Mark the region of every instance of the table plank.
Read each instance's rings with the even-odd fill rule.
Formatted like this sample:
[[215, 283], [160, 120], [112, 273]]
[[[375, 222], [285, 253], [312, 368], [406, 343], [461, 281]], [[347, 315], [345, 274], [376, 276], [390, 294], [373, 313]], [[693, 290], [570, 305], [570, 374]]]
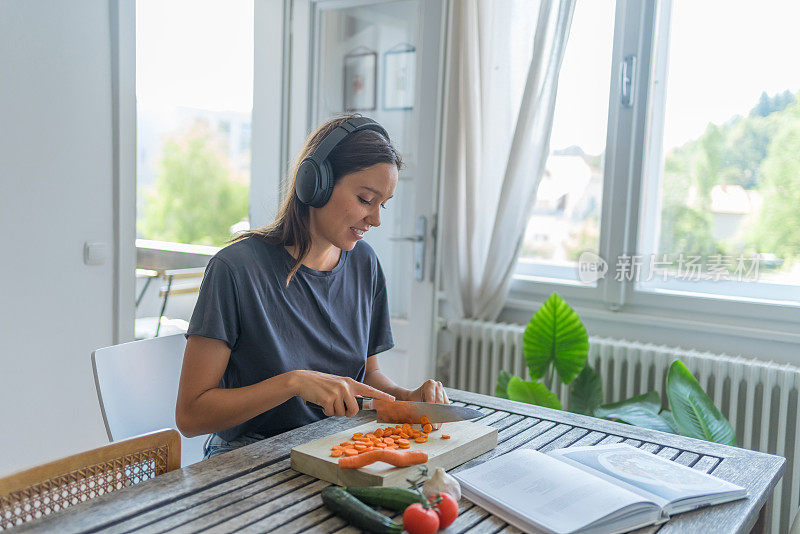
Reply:
[[503, 520], [495, 516], [488, 515], [468, 530], [472, 534], [493, 534], [507, 525]]
[[771, 492], [770, 487], [774, 487], [774, 479], [776, 463], [772, 455], [758, 454], [724, 458], [712, 474], [741, 486], [748, 488], [748, 495], [746, 499], [709, 507], [678, 515], [676, 519], [664, 525], [658, 534], [668, 534], [693, 531], [712, 534], [739, 533], [749, 533], [758, 518], [758, 512], [766, 502]]
[[712, 456], [703, 456], [692, 466], [693, 468], [706, 473], [711, 473], [722, 460], [719, 458]]
[[[270, 524], [279, 525], [290, 520], [292, 516], [282, 518], [281, 514], [298, 500], [303, 492], [299, 491], [292, 491], [276, 498], [267, 494], [260, 495], [258, 499], [247, 499], [251, 502], [245, 502], [242, 507], [245, 511], [233, 514], [227, 514], [223, 521], [215, 522], [213, 524], [203, 521], [185, 530], [176, 531], [176, 534], [188, 533], [202, 531], [211, 534], [218, 533], [222, 534], [234, 531], [261, 520], [268, 520]], [[321, 480], [317, 480], [308, 485], [307, 491], [319, 492], [330, 483]], [[258, 506], [252, 507], [253, 503]]]
[[[321, 497], [308, 499], [302, 502], [309, 504], [309, 507], [306, 513], [276, 528], [269, 530], [274, 534], [294, 534], [311, 531], [313, 527], [321, 523], [331, 517], [331, 512], [323, 506]], [[243, 533], [261, 534], [267, 525], [263, 525], [259, 522], [253, 524], [242, 530]]]
[[44, 532], [56, 530], [63, 534], [77, 533], [109, 528], [116, 524], [212, 487], [225, 484], [241, 476], [287, 458], [292, 447], [309, 441], [324, 433], [334, 433], [373, 420], [374, 415], [363, 412], [351, 418], [328, 418], [297, 429], [165, 474], [145, 482], [104, 495], [33, 522], [15, 527], [15, 532], [26, 532], [38, 530]]
[[105, 530], [111, 534], [130, 532], [140, 529], [151, 531], [155, 528], [175, 528], [196, 518], [203, 514], [210, 514], [238, 500], [263, 491], [271, 487], [277, 487], [287, 480], [297, 478], [300, 474], [290, 469], [288, 459], [273, 464], [267, 468], [242, 476], [224, 485], [219, 485], [156, 509], [126, 521], [121, 522]]
[[[455, 532], [461, 532], [469, 529], [480, 522], [485, 518], [489, 516], [489, 512], [480, 507], [470, 502], [472, 506], [465, 510], [460, 512], [454, 523], [449, 528]], [[468, 499], [462, 499], [464, 500], [469, 502]]]
[[[649, 442], [655, 441], [664, 446], [674, 447], [678, 450], [691, 450], [695, 452], [716, 455], [737, 455], [741, 449], [734, 447], [662, 432], [559, 410], [552, 409], [520, 402], [464, 391], [446, 388], [448, 397], [459, 401], [479, 404], [491, 408], [504, 410], [513, 413], [577, 427], [604, 432], [612, 435]], [[754, 454], [765, 454], [754, 451], [750, 451]]]
[[[284, 533], [315, 532], [357, 532], [322, 505], [319, 493], [328, 483], [289, 470], [288, 454], [292, 447], [323, 435], [343, 431], [373, 419], [367, 413], [351, 418], [330, 418], [231, 452], [76, 506], [38, 521], [15, 527], [15, 532], [82, 532], [103, 530], [113, 534], [128, 532], [196, 531], [227, 532], [237, 528], [251, 533], [272, 530]], [[498, 429], [498, 447], [450, 471], [457, 472], [520, 447], [549, 451], [558, 448], [622, 442], [747, 487], [749, 498], [679, 515], [663, 526], [640, 529], [636, 534], [671, 534], [679, 532], [745, 533], [755, 524], [759, 511], [770, 495], [785, 466], [784, 458], [570, 413], [462, 391], [447, 389], [448, 395], [455, 404], [474, 407], [485, 415], [475, 421]], [[516, 534], [520, 531], [463, 498], [459, 504], [462, 514], [448, 532], [502, 532]]]
[[[538, 419], [526, 417], [499, 410], [493, 410], [475, 405], [466, 405], [489, 413], [484, 417], [474, 420], [479, 423], [488, 425], [498, 429], [498, 442], [505, 440], [519, 432], [528, 429], [538, 423]], [[318, 526], [322, 531], [330, 525], [328, 520], [332, 513], [322, 506], [321, 498], [314, 501], [318, 505], [309, 510], [307, 516], [300, 517], [277, 528], [276, 532], [292, 533], [305, 531], [314, 526]], [[399, 520], [401, 514], [397, 514], [394, 520]], [[262, 523], [257, 523], [253, 525], [257, 529]], [[333, 520], [332, 524], [339, 524]]]
[[[466, 392], [448, 391], [448, 397], [467, 402], [476, 402], [472, 400], [483, 397], [479, 404], [516, 413], [538, 417], [543, 420], [563, 423], [600, 432], [605, 432], [627, 439], [639, 440], [646, 444], [657, 442], [662, 446], [654, 452], [660, 456], [672, 459], [687, 451], [695, 453], [698, 457], [709, 456], [722, 459], [716, 468], [710, 468], [714, 475], [748, 488], [748, 498], [738, 501], [682, 514], [661, 528], [658, 533], [687, 532], [699, 531], [708, 532], [748, 532], [756, 522], [759, 511], [766, 501], [785, 468], [785, 459], [771, 455], [664, 433], [584, 416]], [[759, 473], [757, 479], [749, 480], [748, 472]], [[755, 461], [749, 467], [744, 465], [746, 457]], [[646, 445], [646, 451], [652, 445]]]
[[661, 449], [661, 446], [657, 444], [649, 442], [645, 442], [638, 448], [640, 448], [645, 451], [652, 453], [654, 453]]
[[676, 462], [680, 464], [686, 466], [691, 467], [702, 457], [695, 453], [686, 451], [682, 451], [674, 460]]

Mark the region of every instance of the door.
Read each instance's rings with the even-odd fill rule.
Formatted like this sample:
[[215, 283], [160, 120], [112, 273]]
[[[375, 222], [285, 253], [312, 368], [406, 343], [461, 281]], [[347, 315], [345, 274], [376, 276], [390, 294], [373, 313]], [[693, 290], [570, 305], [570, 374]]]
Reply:
[[[406, 387], [417, 387], [427, 378], [434, 376], [433, 330], [434, 326], [434, 228], [438, 175], [438, 142], [443, 36], [444, 4], [441, 0], [361, 1], [293, 1], [290, 17], [292, 26], [289, 94], [288, 159], [296, 155], [308, 130], [332, 116], [347, 111], [355, 111], [376, 120], [386, 128], [405, 162], [395, 193], [382, 217], [382, 226], [367, 233], [366, 241], [375, 249], [386, 276], [395, 348], [380, 355], [380, 368], [397, 383]], [[307, 102], [297, 101], [307, 95]]]

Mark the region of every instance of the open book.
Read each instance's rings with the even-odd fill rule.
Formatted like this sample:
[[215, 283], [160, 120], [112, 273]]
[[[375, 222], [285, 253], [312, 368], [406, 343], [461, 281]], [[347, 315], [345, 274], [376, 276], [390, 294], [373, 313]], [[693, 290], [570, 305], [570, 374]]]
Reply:
[[625, 444], [606, 445], [558, 449], [545, 454], [531, 449], [518, 449], [455, 474], [462, 486], [462, 494], [475, 503], [524, 531], [555, 533], [581, 532], [610, 534], [622, 532], [667, 521], [670, 515], [746, 497], [746, 489]]

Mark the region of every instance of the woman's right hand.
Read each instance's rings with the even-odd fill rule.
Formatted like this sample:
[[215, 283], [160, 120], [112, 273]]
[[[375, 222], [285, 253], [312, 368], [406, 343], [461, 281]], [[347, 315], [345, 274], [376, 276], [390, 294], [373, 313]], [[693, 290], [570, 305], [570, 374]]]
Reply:
[[303, 370], [293, 371], [296, 387], [296, 394], [306, 401], [319, 405], [327, 416], [346, 416], [351, 417], [357, 414], [359, 409], [355, 396], [370, 397], [385, 400], [394, 400], [393, 396], [351, 378], [313, 371]]

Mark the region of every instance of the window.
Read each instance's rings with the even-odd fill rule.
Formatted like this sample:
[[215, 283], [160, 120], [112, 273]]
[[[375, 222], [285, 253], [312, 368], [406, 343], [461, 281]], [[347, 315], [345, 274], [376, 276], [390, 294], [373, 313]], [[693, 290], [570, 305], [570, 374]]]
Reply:
[[[788, 8], [800, 13], [798, 8], [782, 3], [732, 5], [721, 11], [706, 3], [675, 2], [656, 27], [656, 53], [650, 87], [650, 129], [645, 161], [638, 255], [644, 260], [642, 275], [636, 286], [640, 291], [682, 294], [701, 294], [800, 303], [800, 165], [796, 157], [800, 150], [800, 104], [797, 99], [800, 82], [800, 70], [785, 67], [795, 40], [795, 29], [789, 17], [774, 15]], [[708, 21], [713, 21], [714, 40], [707, 39]], [[748, 39], [742, 39], [742, 28], [747, 28]]]
[[[688, 321], [702, 320], [704, 312], [738, 319], [740, 323], [791, 332], [800, 314], [800, 159], [800, 71], [791, 68], [799, 6], [787, 2], [729, 3], [724, 10], [707, 3], [662, 1], [622, 2], [578, 0], [560, 78], [551, 141], [551, 152], [530, 217], [510, 299], [519, 302], [558, 291], [580, 306], [679, 316]], [[621, 79], [626, 72], [632, 77], [633, 99], [629, 107], [621, 103]]]
[[232, 231], [247, 228], [250, 174], [250, 127], [252, 111], [254, 39], [253, 0], [212, 0], [200, 3], [190, 0], [136, 0], [137, 180], [137, 238], [187, 244], [221, 246], [230, 238]]
[[[578, 281], [577, 261], [581, 253], [588, 250], [598, 255], [608, 114], [608, 93], [597, 88], [608, 88], [610, 81], [614, 26], [614, 3], [609, 1], [585, 2], [577, 3], [559, 79], [551, 138], [551, 149], [539, 187], [537, 197], [527, 225], [522, 248], [519, 272], [535, 279], [548, 279], [563, 283], [574, 283]], [[514, 63], [521, 68], [526, 67], [529, 61]]]

